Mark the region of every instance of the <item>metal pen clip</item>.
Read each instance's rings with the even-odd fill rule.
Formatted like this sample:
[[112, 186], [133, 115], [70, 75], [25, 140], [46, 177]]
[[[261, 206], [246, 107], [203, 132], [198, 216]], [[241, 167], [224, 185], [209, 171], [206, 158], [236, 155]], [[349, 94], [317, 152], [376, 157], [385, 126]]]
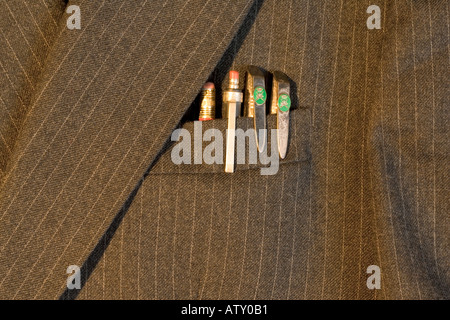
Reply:
[[239, 116], [241, 108], [241, 104], [243, 100], [243, 95], [239, 88], [239, 73], [236, 71], [230, 71], [229, 76], [229, 85], [228, 89], [223, 92], [223, 108], [222, 113], [223, 117], [228, 118], [228, 126], [226, 136], [226, 149], [225, 172], [231, 173], [234, 172], [235, 144], [236, 118]]
[[245, 95], [244, 116], [254, 118], [254, 124], [256, 143], [259, 152], [263, 152], [266, 146], [267, 135], [266, 132], [266, 102], [267, 96], [264, 73], [256, 66], [248, 66], [247, 79]]
[[288, 77], [284, 73], [277, 71], [273, 72], [272, 95], [272, 100], [270, 114], [277, 114], [277, 135], [278, 149], [281, 160], [285, 158], [287, 152], [289, 136], [289, 110], [291, 106], [290, 89], [290, 83]]

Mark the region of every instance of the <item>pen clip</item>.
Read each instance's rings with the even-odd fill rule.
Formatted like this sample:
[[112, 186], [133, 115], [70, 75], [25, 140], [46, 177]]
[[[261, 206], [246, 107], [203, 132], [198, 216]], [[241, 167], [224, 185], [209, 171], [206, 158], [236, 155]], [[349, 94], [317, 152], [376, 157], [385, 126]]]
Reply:
[[275, 71], [273, 74], [272, 97], [271, 114], [277, 114], [277, 136], [278, 148], [279, 154], [281, 159], [284, 159], [286, 156], [288, 146], [289, 136], [289, 111], [291, 106], [290, 89], [290, 85], [289, 78], [283, 73], [279, 71]]
[[244, 116], [254, 118], [254, 124], [256, 144], [259, 152], [263, 152], [267, 144], [266, 111], [266, 104], [267, 96], [265, 79], [264, 74], [257, 66], [249, 66], [247, 72], [246, 94], [246, 98], [244, 112]]

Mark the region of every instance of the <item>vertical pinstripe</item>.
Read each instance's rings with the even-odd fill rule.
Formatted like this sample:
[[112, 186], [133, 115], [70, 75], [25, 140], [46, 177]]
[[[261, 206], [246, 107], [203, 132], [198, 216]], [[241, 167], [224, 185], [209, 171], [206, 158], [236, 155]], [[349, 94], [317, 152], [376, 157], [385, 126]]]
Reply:
[[[292, 280], [293, 267], [294, 259], [295, 247], [297, 219], [297, 206], [298, 188], [300, 169], [301, 168], [297, 167], [296, 178], [295, 196], [294, 205], [294, 223], [292, 235], [292, 247], [289, 271], [289, 281], [287, 294], [286, 298], [290, 299]], [[302, 83], [303, 70], [305, 53], [306, 47], [306, 41], [308, 28], [310, 1], [308, 0], [307, 4], [306, 15], [306, 20], [304, 29], [302, 51], [302, 56], [301, 65], [300, 69], [299, 82]], [[294, 125], [295, 136], [298, 140], [298, 127]], [[295, 151], [298, 156], [299, 154], [298, 145], [295, 145]], [[307, 278], [307, 272], [306, 270], [305, 279]], [[308, 232], [310, 232], [309, 225], [308, 226]]]
[[324, 246], [324, 260], [323, 267], [322, 284], [321, 297], [323, 300], [324, 296], [325, 283], [326, 277], [327, 253], [326, 246], [327, 248], [328, 224], [328, 202], [329, 168], [329, 160], [330, 156], [329, 152], [330, 144], [330, 132], [331, 122], [332, 118], [331, 115], [333, 104], [334, 93], [336, 73], [338, 57], [339, 49], [339, 44], [341, 28], [341, 19], [343, 0], [341, 0], [340, 5], [338, 22], [337, 37], [336, 50], [333, 71], [333, 80], [331, 92], [331, 97], [329, 106], [330, 110], [329, 110], [327, 135], [326, 160], [326, 166], [325, 170], [326, 174], [325, 189], [325, 223]]
[[[340, 280], [339, 299], [342, 299], [342, 289], [344, 277], [344, 269], [345, 247], [345, 240], [346, 218], [345, 211], [346, 213], [346, 205], [347, 177], [346, 173], [347, 169], [347, 137], [349, 121], [349, 111], [350, 99], [352, 91], [353, 79], [353, 69], [354, 53], [355, 37], [356, 11], [357, 7], [355, 3], [352, 31], [352, 37], [351, 44], [352, 48], [351, 52], [352, 52], [350, 59], [349, 82], [349, 86], [347, 96], [347, 101], [345, 115], [344, 153], [343, 162], [343, 186], [344, 190], [343, 199], [343, 210], [344, 214], [343, 221], [342, 240], [341, 259], [341, 271]], [[332, 102], [329, 106], [332, 107]], [[330, 112], [331, 115], [331, 109]]]
[[431, 73], [432, 95], [432, 153], [433, 175], [433, 208], [432, 206], [433, 214], [433, 228], [434, 226], [433, 235], [433, 240], [434, 254], [436, 270], [439, 280], [440, 278], [439, 268], [437, 262], [436, 239], [436, 172], [435, 149], [435, 96], [434, 73], [434, 69], [433, 46], [433, 30], [431, 12], [431, 4], [428, 0], [429, 23], [430, 33], [430, 43], [431, 65]]
[[[396, 63], [397, 85], [397, 90], [396, 94], [397, 100], [397, 118], [398, 140], [398, 149], [399, 155], [398, 159], [399, 173], [399, 184], [400, 194], [402, 205], [402, 214], [405, 221], [406, 210], [405, 207], [405, 201], [403, 192], [402, 165], [402, 144], [400, 116], [400, 80], [399, 67], [398, 44], [398, 9], [397, 0], [395, 0], [394, 3], [396, 16], [395, 41], [395, 51]], [[421, 296], [419, 284], [417, 278], [415, 279], [416, 285], [419, 297]], [[411, 263], [414, 264], [415, 262], [412, 256], [410, 251]]]
[[189, 299], [193, 299], [193, 290], [192, 286], [193, 278], [192, 262], [194, 245], [194, 235], [195, 225], [196, 213], [197, 207], [196, 209], [197, 191], [197, 174], [195, 178], [194, 189], [194, 194], [192, 213], [192, 221], [190, 245], [189, 258]]
[[231, 176], [229, 199], [228, 219], [227, 228], [226, 238], [225, 251], [224, 264], [222, 273], [221, 282], [218, 295], [218, 298], [221, 299], [222, 295], [222, 289], [224, 284], [225, 276], [226, 269], [228, 256], [229, 246], [230, 231], [231, 223], [232, 205], [233, 199], [233, 176]]
[[265, 183], [264, 204], [263, 220], [262, 227], [262, 233], [260, 245], [260, 252], [258, 268], [258, 272], [257, 281], [255, 289], [254, 297], [253, 299], [257, 300], [257, 295], [260, 283], [261, 274], [262, 262], [264, 247], [264, 243], [266, 219], [267, 199], [268, 180], [268, 176], [266, 176], [265, 179]]
[[205, 287], [206, 282], [208, 277], [209, 266], [211, 251], [211, 242], [213, 231], [213, 219], [214, 205], [215, 205], [214, 201], [215, 191], [214, 193], [215, 187], [215, 176], [213, 176], [212, 189], [212, 195], [210, 207], [211, 207], [210, 212], [209, 232], [208, 237], [208, 245], [206, 263], [206, 269], [204, 277], [201, 277], [204, 279], [201, 286], [199, 295], [199, 299], [202, 299]]
[[249, 224], [250, 198], [251, 183], [250, 176], [250, 171], [248, 171], [248, 175], [247, 177], [248, 181], [247, 196], [246, 210], [245, 229], [245, 233], [243, 246], [244, 246], [242, 257], [241, 267], [239, 280], [239, 284], [236, 297], [235, 299], [239, 299], [241, 293], [242, 283], [244, 268], [246, 257], [247, 243]]
[[[383, 113], [384, 97], [385, 93], [384, 88], [384, 82], [383, 65], [381, 65], [381, 74], [380, 72], [381, 80], [381, 94], [380, 115], [381, 130], [382, 150], [382, 155], [384, 167], [385, 171], [387, 166], [385, 152], [385, 148], [383, 118]], [[394, 237], [392, 237], [393, 246], [394, 248], [394, 252], [396, 271], [400, 294], [400, 299], [403, 299], [403, 293], [398, 260], [397, 255], [397, 248]], [[393, 233], [394, 231], [394, 226], [392, 214], [392, 210], [390, 196], [389, 192], [387, 192], [387, 199], [389, 206], [388, 210], [390, 218], [390, 225]], [[384, 12], [386, 12], [387, 5], [387, 1], [385, 1], [384, 8]], [[384, 17], [383, 25], [386, 26], [386, 14]], [[384, 46], [382, 46], [381, 51], [382, 52], [381, 56], [383, 57], [383, 52]], [[385, 33], [385, 29], [383, 29], [383, 34]], [[383, 61], [380, 63], [383, 64]]]

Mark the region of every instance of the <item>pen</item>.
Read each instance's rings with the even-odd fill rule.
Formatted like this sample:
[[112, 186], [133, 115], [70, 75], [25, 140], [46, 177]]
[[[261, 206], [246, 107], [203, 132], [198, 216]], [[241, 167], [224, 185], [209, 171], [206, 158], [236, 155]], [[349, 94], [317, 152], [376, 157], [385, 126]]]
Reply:
[[283, 73], [276, 70], [273, 74], [272, 97], [271, 109], [270, 114], [277, 114], [277, 139], [279, 155], [281, 159], [285, 158], [287, 152], [289, 133], [289, 110], [291, 106], [290, 91], [290, 85], [288, 77]]
[[201, 93], [201, 104], [200, 108], [199, 121], [204, 121], [211, 120], [215, 119], [215, 87], [213, 83], [212, 82], [208, 82], [203, 85]]
[[241, 104], [243, 100], [243, 95], [239, 88], [239, 73], [236, 71], [229, 71], [229, 85], [228, 89], [223, 92], [223, 108], [222, 113], [224, 117], [228, 118], [228, 126], [226, 136], [226, 151], [225, 172], [231, 173], [234, 172], [235, 144], [236, 119], [240, 112]]
[[256, 144], [259, 152], [263, 152], [266, 145], [266, 101], [267, 97], [264, 74], [257, 66], [249, 66], [247, 72], [246, 95], [244, 107], [244, 116], [254, 118], [254, 124]]

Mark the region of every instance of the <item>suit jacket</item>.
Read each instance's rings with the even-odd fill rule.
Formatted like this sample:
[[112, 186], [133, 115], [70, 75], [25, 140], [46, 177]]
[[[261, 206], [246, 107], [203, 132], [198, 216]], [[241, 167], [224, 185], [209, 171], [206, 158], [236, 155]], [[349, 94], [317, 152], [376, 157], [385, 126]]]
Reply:
[[[441, 299], [448, 299], [450, 293], [448, 196], [449, 12], [448, 1], [430, 0], [349, 0], [323, 1], [301, 0], [170, 1], [80, 0], [2, 0], [0, 14], [0, 299]], [[205, 81], [212, 80], [220, 90], [229, 69], [244, 72], [246, 65], [256, 65], [268, 71], [282, 70], [292, 81], [292, 104], [288, 155], [275, 175], [260, 175], [260, 165], [238, 165], [235, 174], [225, 174], [221, 165], [175, 165], [171, 160], [170, 135], [180, 125], [192, 133], [196, 96]], [[66, 286], [69, 265], [81, 266], [82, 289], [69, 290]], [[66, 6], [79, 5], [81, 12], [81, 29], [68, 30]], [[368, 6], [374, 4], [381, 8], [381, 29], [367, 29]], [[369, 290], [367, 267], [375, 265], [381, 269], [381, 288]], [[205, 122], [204, 128], [226, 129], [226, 118]], [[238, 127], [251, 128], [250, 119], [238, 120]], [[276, 119], [270, 114], [268, 124], [273, 127]]]

